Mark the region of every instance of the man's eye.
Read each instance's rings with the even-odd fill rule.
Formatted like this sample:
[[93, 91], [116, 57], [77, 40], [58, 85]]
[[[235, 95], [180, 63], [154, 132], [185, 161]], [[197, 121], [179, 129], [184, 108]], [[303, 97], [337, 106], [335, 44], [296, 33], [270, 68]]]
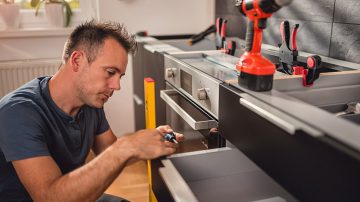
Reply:
[[116, 71], [109, 69], [111, 70], [107, 70], [107, 71], [109, 75], [113, 75], [117, 72]]

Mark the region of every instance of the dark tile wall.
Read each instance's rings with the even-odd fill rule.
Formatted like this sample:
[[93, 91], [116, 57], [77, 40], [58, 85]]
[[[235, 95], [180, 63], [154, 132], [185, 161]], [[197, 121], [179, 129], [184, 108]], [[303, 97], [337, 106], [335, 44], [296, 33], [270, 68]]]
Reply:
[[[281, 40], [279, 27], [281, 22], [286, 19], [292, 25], [299, 22], [300, 26], [297, 36], [298, 49], [301, 51], [327, 56], [353, 62], [360, 63], [360, 0], [293, 0], [292, 4], [276, 12], [268, 21], [267, 28], [263, 33], [263, 42], [269, 44], [277, 46]], [[244, 39], [246, 31], [246, 24], [247, 20], [238, 10], [234, 5], [235, 0], [216, 0], [216, 17], [220, 17], [228, 19], [228, 25], [227, 36], [235, 36]]]
[[332, 38], [330, 52], [330, 57], [339, 58], [349, 61], [360, 63], [360, 25], [351, 24], [335, 23], [333, 25]]
[[228, 20], [227, 27], [227, 36], [236, 36], [241, 38], [245, 38], [246, 28], [247, 19], [239, 13], [238, 9], [234, 6], [234, 0], [216, 0], [216, 17], [221, 17]]

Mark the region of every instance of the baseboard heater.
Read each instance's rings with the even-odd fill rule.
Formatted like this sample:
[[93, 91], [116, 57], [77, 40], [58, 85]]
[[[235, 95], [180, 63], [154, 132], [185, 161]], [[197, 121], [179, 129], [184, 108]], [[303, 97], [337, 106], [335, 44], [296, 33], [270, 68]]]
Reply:
[[40, 60], [28, 60], [18, 61], [0, 62], [0, 98], [1, 98], [10, 92], [14, 90], [27, 82], [37, 77], [43, 76], [52, 75], [56, 72], [61, 64], [61, 59], [42, 59]]

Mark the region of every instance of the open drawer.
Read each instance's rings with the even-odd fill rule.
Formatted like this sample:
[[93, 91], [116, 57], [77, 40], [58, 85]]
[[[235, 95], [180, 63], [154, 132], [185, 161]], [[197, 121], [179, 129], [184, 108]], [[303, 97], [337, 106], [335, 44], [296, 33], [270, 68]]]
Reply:
[[225, 201], [229, 202], [234, 201], [238, 202], [247, 201], [270, 201], [274, 202], [295, 201], [297, 200], [267, 175], [241, 152], [237, 149], [222, 148], [196, 152], [192, 152], [173, 155], [162, 161], [164, 167], [159, 169], [160, 173], [172, 196], [175, 201], [184, 201], [188, 202], [197, 201], [204, 201], [208, 202], [217, 201]]

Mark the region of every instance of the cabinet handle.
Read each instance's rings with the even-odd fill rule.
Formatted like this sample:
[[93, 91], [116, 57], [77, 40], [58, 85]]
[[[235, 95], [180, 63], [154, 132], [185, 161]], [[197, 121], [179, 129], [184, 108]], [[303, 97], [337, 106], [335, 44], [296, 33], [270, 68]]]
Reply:
[[[279, 127], [288, 133], [292, 135], [294, 135], [295, 134], [297, 130], [302, 130], [315, 137], [318, 137], [323, 135], [321, 132], [285, 114], [274, 108], [269, 106], [265, 106], [261, 107], [255, 104], [255, 102], [261, 102], [259, 101], [255, 101], [255, 99], [251, 101], [249, 101], [244, 98], [240, 98], [239, 100], [240, 104], [253, 112]], [[278, 117], [280, 113], [283, 117]]]
[[138, 95], [134, 94], [133, 95], [133, 100], [135, 101], [136, 105], [140, 105], [138, 106], [143, 105], [143, 101], [140, 99]]

